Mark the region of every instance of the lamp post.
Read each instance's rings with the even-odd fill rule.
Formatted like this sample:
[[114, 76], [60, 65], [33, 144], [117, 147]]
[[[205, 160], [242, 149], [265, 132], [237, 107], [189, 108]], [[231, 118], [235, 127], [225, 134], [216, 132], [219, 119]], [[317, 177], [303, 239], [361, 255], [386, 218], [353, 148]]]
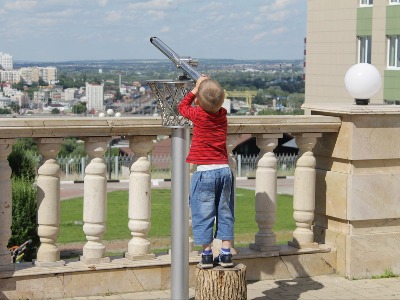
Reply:
[[347, 90], [351, 96], [355, 98], [356, 105], [368, 105], [371, 97], [380, 89], [381, 85], [381, 76], [378, 70], [373, 65], [366, 63], [361, 63], [353, 65], [349, 68], [345, 75], [344, 81]]

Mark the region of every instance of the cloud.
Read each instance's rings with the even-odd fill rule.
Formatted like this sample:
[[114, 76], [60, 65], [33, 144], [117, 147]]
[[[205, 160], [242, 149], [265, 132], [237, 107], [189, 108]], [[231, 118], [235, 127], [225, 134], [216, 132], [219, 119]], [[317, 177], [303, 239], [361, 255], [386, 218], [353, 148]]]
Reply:
[[173, 7], [175, 7], [180, 4], [183, 0], [151, 0], [149, 1], [144, 1], [136, 3], [132, 3], [128, 5], [129, 10], [130, 9], [141, 9], [145, 10], [152, 9], [165, 9]]
[[279, 35], [287, 31], [288, 31], [287, 27], [283, 26], [279, 26], [281, 27], [274, 28], [270, 30], [266, 31], [263, 31], [258, 33], [253, 36], [253, 41], [259, 41], [263, 39], [267, 36], [274, 35]]
[[155, 19], [157, 20], [164, 19], [166, 15], [166, 13], [164, 11], [160, 10], [150, 10], [146, 13], [151, 16], [150, 17]]
[[262, 40], [264, 37], [268, 35], [268, 32], [266, 31], [262, 32], [261, 32], [253, 36], [253, 40], [256, 41]]
[[295, 7], [295, 0], [276, 0], [269, 4], [263, 5], [259, 7], [259, 11], [260, 15], [257, 18], [258, 21], [265, 18], [267, 20], [276, 22], [283, 21], [289, 17], [292, 14], [293, 10], [294, 12], [293, 7]]
[[109, 0], [99, 0], [98, 2], [100, 6], [105, 7], [107, 5], [108, 1]]
[[288, 31], [288, 28], [284, 26], [280, 26], [282, 27], [273, 28], [275, 29], [271, 30], [271, 34], [274, 35], [279, 35], [283, 33]]
[[274, 21], [276, 22], [283, 21], [289, 17], [291, 13], [289, 10], [283, 10], [279, 11], [272, 13], [266, 15], [266, 19], [270, 21]]
[[14, 2], [7, 1], [4, 6], [6, 9], [13, 10], [19, 10], [17, 11], [29, 10], [37, 6], [38, 2], [39, 1], [29, 0], [18, 0]]
[[285, 9], [288, 7], [290, 7], [294, 6], [295, 2], [299, 0], [276, 0], [271, 3], [272, 4], [267, 4], [260, 7], [260, 10], [261, 12], [274, 11]]
[[166, 33], [171, 31], [171, 28], [169, 26], [165, 26], [159, 31], [162, 33]]
[[200, 8], [199, 9], [198, 11], [201, 12], [210, 12], [222, 9], [224, 8], [225, 4], [221, 2], [211, 2]]
[[113, 23], [117, 22], [122, 19], [122, 16], [120, 12], [116, 11], [110, 11], [108, 12], [107, 12], [105, 17], [104, 20], [109, 23]]
[[44, 12], [40, 12], [35, 15], [39, 17], [40, 18], [62, 18], [73, 17], [79, 14], [80, 12], [80, 10], [76, 9], [64, 9], [66, 10]]

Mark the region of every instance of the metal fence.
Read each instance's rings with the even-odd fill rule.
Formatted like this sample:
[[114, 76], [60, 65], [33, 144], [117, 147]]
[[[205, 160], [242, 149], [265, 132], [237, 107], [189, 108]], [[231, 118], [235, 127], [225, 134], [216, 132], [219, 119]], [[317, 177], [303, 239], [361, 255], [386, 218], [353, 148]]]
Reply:
[[[84, 179], [84, 171], [89, 161], [89, 157], [76, 157], [69, 156], [65, 157], [58, 157], [57, 160], [60, 167], [60, 176], [61, 180], [66, 181], [72, 180], [77, 181]], [[103, 159], [107, 167], [107, 176], [109, 180], [115, 180], [128, 179], [131, 165], [135, 157], [126, 155], [124, 156], [120, 156], [104, 157]], [[172, 163], [170, 155], [149, 155], [149, 159], [151, 163], [151, 175], [153, 179], [171, 179], [171, 169]], [[237, 163], [237, 177], [253, 177], [255, 176], [258, 159], [258, 155], [237, 155], [234, 156]], [[277, 160], [277, 170], [278, 176], [290, 176], [294, 174], [295, 165], [297, 156], [294, 154], [281, 154], [276, 156]], [[40, 157], [34, 157], [39, 166]]]

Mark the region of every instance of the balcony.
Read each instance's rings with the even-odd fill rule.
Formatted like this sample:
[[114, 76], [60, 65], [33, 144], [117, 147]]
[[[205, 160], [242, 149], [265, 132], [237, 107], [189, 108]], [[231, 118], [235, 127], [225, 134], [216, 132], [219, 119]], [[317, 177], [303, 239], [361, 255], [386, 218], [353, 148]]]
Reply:
[[[171, 255], [153, 255], [147, 236], [151, 223], [151, 203], [150, 192], [151, 186], [149, 154], [152, 150], [157, 135], [171, 135], [171, 128], [161, 127], [161, 119], [157, 117], [114, 118], [24, 118], [0, 119], [1, 170], [0, 223], [0, 285], [3, 295], [13, 299], [25, 298], [72, 297], [170, 288]], [[394, 108], [384, 111], [370, 105], [365, 111], [352, 106], [337, 108], [310, 105], [311, 116], [261, 116], [229, 117], [228, 144], [231, 168], [236, 166], [232, 152], [241, 134], [255, 135], [260, 152], [255, 181], [255, 219], [259, 229], [248, 248], [236, 248], [235, 261], [244, 263], [247, 267], [247, 280], [304, 277], [336, 272], [354, 278], [380, 274], [384, 266], [389, 265], [395, 273], [400, 271], [400, 260], [392, 253], [383, 266], [375, 265], [379, 258], [370, 255], [373, 266], [366, 262], [361, 263], [357, 252], [371, 236], [379, 236], [379, 240], [392, 238], [377, 248], [388, 254], [400, 238], [399, 209], [392, 209], [399, 200], [388, 199], [397, 188], [394, 183], [400, 176], [398, 151], [400, 124], [397, 120], [400, 110]], [[37, 175], [38, 231], [41, 241], [35, 264], [23, 269], [11, 264], [7, 243], [11, 233], [11, 172], [7, 159], [15, 139], [20, 137], [33, 137], [43, 158]], [[81, 137], [90, 160], [86, 167], [84, 181], [84, 224], [82, 229], [87, 238], [79, 261], [62, 261], [57, 243], [60, 208], [60, 168], [55, 159], [64, 137]], [[129, 192], [128, 227], [132, 235], [124, 258], [105, 257], [106, 246], [101, 239], [105, 231], [107, 176], [103, 157], [111, 137], [120, 135], [126, 137], [135, 156], [129, 175]], [[277, 178], [276, 173], [276, 160], [273, 150], [284, 133], [292, 133], [300, 150], [294, 177], [294, 217], [296, 229], [287, 245], [276, 245], [274, 232]], [[189, 236], [189, 284], [193, 287], [195, 267], [199, 260]], [[377, 173], [387, 177], [385, 191], [375, 188], [383, 180], [373, 181]], [[375, 201], [383, 192], [387, 206], [381, 209]], [[385, 150], [375, 145], [388, 140], [396, 144]], [[365, 192], [358, 189], [364, 182]], [[361, 147], [360, 156], [354, 146]]]

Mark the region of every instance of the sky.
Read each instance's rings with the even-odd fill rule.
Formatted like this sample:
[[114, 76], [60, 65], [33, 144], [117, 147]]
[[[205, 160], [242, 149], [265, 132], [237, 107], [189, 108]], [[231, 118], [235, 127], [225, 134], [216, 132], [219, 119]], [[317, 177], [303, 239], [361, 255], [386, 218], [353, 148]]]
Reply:
[[150, 37], [156, 36], [181, 56], [189, 56], [194, 58], [221, 59], [302, 59], [306, 32], [306, 0], [222, 0], [216, 1], [186, 0], [0, 0], [0, 52], [11, 54], [16, 61], [57, 62], [77, 60], [161, 59], [166, 57], [149, 42]]

